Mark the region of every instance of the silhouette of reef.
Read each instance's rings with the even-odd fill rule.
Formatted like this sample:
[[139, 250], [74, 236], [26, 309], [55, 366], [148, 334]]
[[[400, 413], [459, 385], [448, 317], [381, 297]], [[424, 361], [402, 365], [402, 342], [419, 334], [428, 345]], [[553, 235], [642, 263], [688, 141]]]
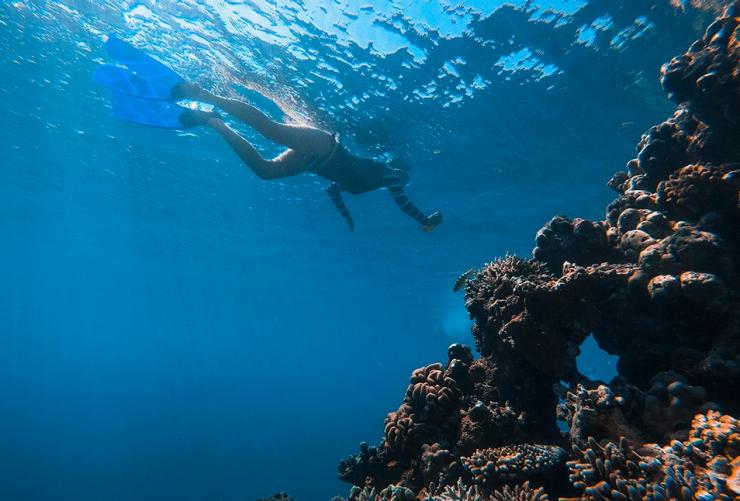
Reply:
[[[362, 443], [360, 452], [340, 462], [339, 478], [355, 485], [350, 500], [579, 500], [740, 500], [740, 431], [734, 417], [740, 410], [740, 296], [738, 270], [740, 259], [740, 2], [735, 0], [688, 51], [662, 67], [660, 84], [677, 107], [674, 116], [645, 132], [637, 147], [637, 157], [607, 183], [618, 193], [601, 222], [556, 216], [537, 233], [533, 260], [509, 256], [462, 275], [455, 287], [465, 287], [465, 304], [474, 323], [472, 332], [480, 358], [475, 359], [469, 346], [451, 345], [446, 364], [435, 363], [414, 371], [400, 407], [387, 415], [382, 442], [377, 447]], [[604, 351], [619, 357], [618, 374], [611, 382], [590, 381], [575, 368], [581, 344], [591, 334]]]
[[279, 492], [267, 498], [261, 498], [256, 501], [293, 501], [293, 498], [286, 493], [282, 492]]

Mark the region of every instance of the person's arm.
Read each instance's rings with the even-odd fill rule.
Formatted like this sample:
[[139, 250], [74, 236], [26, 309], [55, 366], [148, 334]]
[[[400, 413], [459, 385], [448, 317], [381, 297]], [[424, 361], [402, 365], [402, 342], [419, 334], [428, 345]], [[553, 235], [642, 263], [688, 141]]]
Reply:
[[391, 184], [388, 189], [394, 201], [403, 212], [421, 224], [424, 231], [431, 231], [442, 222], [442, 215], [439, 211], [434, 213], [429, 216], [425, 216], [408, 198], [401, 183]]
[[333, 183], [328, 187], [327, 192], [330, 197], [336, 208], [344, 219], [346, 220], [350, 230], [354, 231], [354, 223], [352, 217], [343, 200], [341, 196], [341, 187], [337, 183]]
[[388, 187], [390, 194], [394, 201], [403, 212], [423, 225], [426, 221], [426, 217], [408, 198], [405, 193], [403, 186], [399, 184], [395, 185], [392, 185]]

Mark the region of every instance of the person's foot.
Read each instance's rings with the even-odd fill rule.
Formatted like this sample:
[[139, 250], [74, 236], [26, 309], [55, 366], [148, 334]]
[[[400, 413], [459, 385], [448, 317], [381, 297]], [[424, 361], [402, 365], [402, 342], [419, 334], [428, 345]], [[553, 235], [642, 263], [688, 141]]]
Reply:
[[430, 232], [436, 228], [443, 220], [443, 216], [441, 212], [438, 211], [426, 217], [422, 226], [422, 231], [426, 232]]
[[208, 112], [200, 110], [186, 109], [179, 115], [179, 120], [182, 125], [187, 128], [208, 125], [208, 122], [213, 119], [221, 119], [221, 116], [215, 112]]
[[170, 92], [173, 99], [178, 100], [185, 99], [196, 100], [200, 100], [203, 95], [204, 91], [199, 85], [189, 82], [183, 81], [173, 86]]

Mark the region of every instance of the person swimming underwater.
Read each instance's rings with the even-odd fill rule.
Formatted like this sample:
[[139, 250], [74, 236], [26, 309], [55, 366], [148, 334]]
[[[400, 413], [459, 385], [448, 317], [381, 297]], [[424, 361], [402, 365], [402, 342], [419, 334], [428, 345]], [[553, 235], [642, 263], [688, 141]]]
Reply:
[[440, 211], [427, 216], [408, 199], [404, 187], [409, 181], [408, 171], [394, 161], [384, 162], [354, 155], [341, 145], [335, 135], [318, 128], [275, 122], [257, 108], [245, 102], [216, 95], [193, 83], [183, 82], [172, 88], [173, 98], [194, 100], [212, 105], [250, 126], [267, 139], [286, 147], [285, 151], [273, 159], [264, 159], [251, 143], [227, 125], [219, 113], [196, 110], [185, 110], [178, 118], [185, 127], [208, 126], [217, 132], [248, 167], [261, 179], [268, 180], [289, 177], [304, 173], [312, 173], [332, 182], [327, 190], [329, 197], [350, 228], [354, 231], [354, 221], [342, 197], [342, 191], [355, 195], [387, 187], [393, 200], [402, 211], [420, 224], [424, 231], [431, 231], [442, 222], [443, 217]]

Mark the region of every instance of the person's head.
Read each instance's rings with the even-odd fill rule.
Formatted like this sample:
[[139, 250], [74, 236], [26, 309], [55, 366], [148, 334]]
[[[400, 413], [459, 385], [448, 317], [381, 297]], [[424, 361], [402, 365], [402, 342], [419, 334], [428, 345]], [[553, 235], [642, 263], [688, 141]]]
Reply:
[[389, 163], [390, 167], [397, 171], [399, 178], [404, 186], [409, 183], [410, 177], [410, 167], [408, 163], [403, 160], [399, 158], [393, 158]]

